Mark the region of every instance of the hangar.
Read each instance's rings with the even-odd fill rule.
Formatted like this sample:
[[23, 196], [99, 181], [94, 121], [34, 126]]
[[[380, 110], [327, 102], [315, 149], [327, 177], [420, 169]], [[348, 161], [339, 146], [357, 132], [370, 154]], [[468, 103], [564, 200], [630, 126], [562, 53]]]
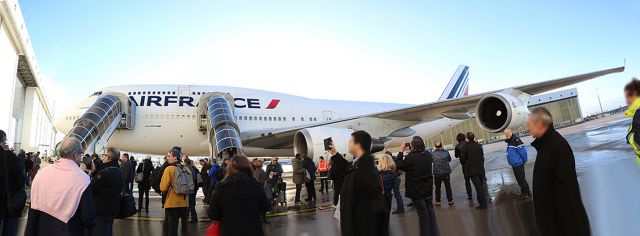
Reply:
[[2, 83], [0, 90], [2, 97], [0, 101], [0, 128], [6, 132], [9, 146], [17, 150], [22, 149], [28, 152], [51, 152], [55, 142], [56, 131], [53, 125], [53, 113], [51, 101], [46, 92], [38, 67], [25, 22], [17, 0], [0, 0], [0, 76]]

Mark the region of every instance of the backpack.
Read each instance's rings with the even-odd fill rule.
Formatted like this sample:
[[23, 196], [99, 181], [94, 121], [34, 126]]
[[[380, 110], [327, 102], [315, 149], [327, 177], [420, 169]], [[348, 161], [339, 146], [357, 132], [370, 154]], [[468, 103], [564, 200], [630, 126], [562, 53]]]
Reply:
[[151, 182], [151, 186], [156, 193], [161, 193], [160, 186], [161, 181], [164, 169], [164, 167], [162, 166], [158, 166], [151, 172], [150, 176]]
[[177, 194], [186, 195], [195, 193], [195, 188], [194, 177], [192, 171], [187, 167], [177, 164], [179, 165], [175, 165], [176, 170], [173, 176], [173, 184], [172, 188], [173, 192]]

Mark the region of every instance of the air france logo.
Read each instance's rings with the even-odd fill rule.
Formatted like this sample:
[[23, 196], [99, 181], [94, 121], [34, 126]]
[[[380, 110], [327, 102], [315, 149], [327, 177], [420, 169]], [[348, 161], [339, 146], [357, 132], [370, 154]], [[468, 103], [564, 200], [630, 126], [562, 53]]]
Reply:
[[[141, 96], [137, 99], [133, 96], [129, 96], [130, 101], [134, 103], [136, 106], [159, 107], [164, 107], [169, 106], [174, 104], [180, 107], [195, 107], [198, 105], [194, 98], [189, 96]], [[262, 109], [261, 103], [260, 99], [256, 98], [234, 98], [234, 108]], [[267, 106], [263, 109], [276, 109], [280, 102], [280, 99], [271, 99]]]

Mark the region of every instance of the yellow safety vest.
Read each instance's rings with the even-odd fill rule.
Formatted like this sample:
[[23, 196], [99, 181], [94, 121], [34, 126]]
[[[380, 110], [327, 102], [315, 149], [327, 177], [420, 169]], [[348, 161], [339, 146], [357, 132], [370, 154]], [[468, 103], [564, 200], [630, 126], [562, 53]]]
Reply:
[[[639, 144], [635, 141], [634, 132], [632, 131], [633, 125], [633, 120], [632, 123], [628, 129], [626, 137], [627, 142], [633, 147], [635, 154], [635, 159], [637, 164], [640, 165], [640, 148]], [[627, 111], [624, 113], [625, 117], [631, 118], [633, 119], [637, 110], [640, 106], [640, 98], [637, 98], [629, 107]], [[636, 129], [640, 129], [640, 127], [636, 127]]]

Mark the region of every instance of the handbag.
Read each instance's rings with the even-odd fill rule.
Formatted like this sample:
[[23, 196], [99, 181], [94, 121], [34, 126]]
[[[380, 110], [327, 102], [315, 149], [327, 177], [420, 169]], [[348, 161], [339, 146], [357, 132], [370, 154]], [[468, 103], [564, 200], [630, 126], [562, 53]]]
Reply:
[[127, 193], [123, 192], [121, 195], [119, 210], [119, 212], [116, 218], [117, 219], [124, 219], [129, 217], [137, 213], [137, 210], [135, 205], [135, 201], [133, 197]]
[[220, 236], [220, 222], [218, 221], [213, 221], [213, 222], [207, 229], [205, 233], [205, 236]]
[[[11, 157], [6, 155], [3, 159], [4, 163], [4, 174], [5, 174], [4, 178], [5, 192], [7, 200], [6, 205], [7, 209], [7, 213], [11, 215], [20, 215], [25, 207], [27, 196], [24, 188], [19, 189], [18, 191], [12, 195], [9, 187], [8, 174], [8, 164], [7, 159]], [[3, 152], [7, 152], [4, 149]]]
[[141, 183], [143, 181], [144, 177], [144, 173], [145, 165], [146, 163], [143, 162], [142, 170], [141, 172], [136, 174], [134, 178], [134, 181], [137, 183]]

